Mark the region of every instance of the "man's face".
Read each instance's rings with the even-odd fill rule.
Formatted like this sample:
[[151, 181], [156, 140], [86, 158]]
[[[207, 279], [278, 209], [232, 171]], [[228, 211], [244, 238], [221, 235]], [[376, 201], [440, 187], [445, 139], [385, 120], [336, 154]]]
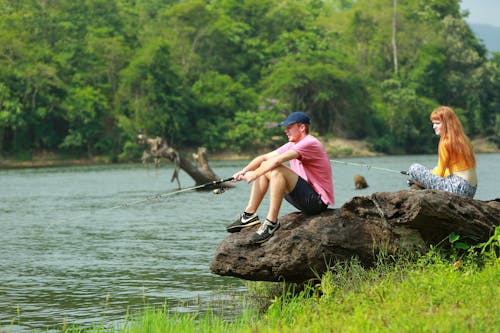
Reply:
[[300, 141], [303, 137], [304, 131], [304, 125], [299, 123], [294, 123], [285, 127], [285, 134], [287, 135], [289, 142], [296, 142]]

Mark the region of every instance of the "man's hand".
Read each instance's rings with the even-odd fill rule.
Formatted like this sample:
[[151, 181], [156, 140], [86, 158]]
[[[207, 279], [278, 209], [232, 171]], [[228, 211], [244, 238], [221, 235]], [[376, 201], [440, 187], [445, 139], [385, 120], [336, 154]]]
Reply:
[[250, 183], [255, 180], [255, 172], [253, 171], [248, 171], [247, 173], [246, 171], [242, 177], [243, 181], [244, 180], [248, 183]]
[[255, 180], [255, 172], [253, 171], [247, 171], [241, 170], [239, 171], [233, 175], [233, 181], [235, 182], [243, 180], [248, 183], [250, 183]]
[[243, 180], [245, 178], [243, 178], [244, 176], [247, 172], [243, 170], [241, 170], [239, 171], [233, 175], [233, 181], [235, 182]]

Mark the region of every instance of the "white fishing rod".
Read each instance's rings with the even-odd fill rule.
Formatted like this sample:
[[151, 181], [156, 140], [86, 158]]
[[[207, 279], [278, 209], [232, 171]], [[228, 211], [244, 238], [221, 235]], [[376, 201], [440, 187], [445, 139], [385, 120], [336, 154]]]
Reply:
[[330, 162], [338, 164], [341, 164], [349, 166], [365, 167], [365, 168], [378, 170], [387, 172], [400, 174], [404, 175], [408, 175], [407, 171], [399, 171], [387, 168], [381, 167], [372, 166], [365, 163], [361, 163], [349, 162], [337, 160], [330, 159]]

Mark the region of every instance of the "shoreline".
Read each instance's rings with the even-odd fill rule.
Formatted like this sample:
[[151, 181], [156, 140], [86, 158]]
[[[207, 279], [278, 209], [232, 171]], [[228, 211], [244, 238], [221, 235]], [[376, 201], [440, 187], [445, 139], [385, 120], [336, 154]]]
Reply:
[[[90, 157], [86, 158], [78, 157], [71, 157], [53, 152], [41, 152], [32, 154], [31, 159], [26, 159], [4, 158], [0, 156], [0, 170], [34, 168], [76, 166], [101, 165], [133, 163], [141, 163], [141, 161], [113, 161], [108, 158], [101, 156]], [[359, 140], [352, 140], [337, 138], [323, 138], [324, 147], [330, 158], [366, 157], [383, 156], [386, 154], [370, 151], [368, 142]], [[238, 161], [251, 160], [258, 153], [236, 153], [227, 151], [209, 154], [209, 160], [216, 161]], [[476, 154], [488, 153], [500, 153], [500, 148], [496, 147], [485, 139], [477, 139], [472, 142]], [[195, 148], [185, 148], [186, 152], [193, 150], [195, 152]]]

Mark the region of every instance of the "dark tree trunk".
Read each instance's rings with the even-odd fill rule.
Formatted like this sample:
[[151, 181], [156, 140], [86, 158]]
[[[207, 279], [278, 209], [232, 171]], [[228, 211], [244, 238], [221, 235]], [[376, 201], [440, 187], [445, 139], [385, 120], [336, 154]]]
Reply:
[[[175, 167], [171, 181], [177, 180], [179, 186], [180, 188], [180, 184], [178, 176], [179, 169], [185, 171], [195, 182], [196, 186], [219, 180], [220, 179], [209, 166], [206, 151], [206, 149], [202, 147], [198, 148], [198, 152], [192, 156], [201, 167], [201, 170], [184, 157], [175, 149], [169, 146], [166, 140], [160, 137], [150, 138], [142, 134], [138, 136], [138, 141], [149, 146], [151, 150], [143, 152], [142, 161], [144, 162], [153, 159], [156, 166], [159, 164], [160, 159], [164, 158], [174, 163]], [[233, 184], [225, 183], [221, 186], [228, 188], [233, 187]], [[202, 189], [213, 189], [209, 186]]]

